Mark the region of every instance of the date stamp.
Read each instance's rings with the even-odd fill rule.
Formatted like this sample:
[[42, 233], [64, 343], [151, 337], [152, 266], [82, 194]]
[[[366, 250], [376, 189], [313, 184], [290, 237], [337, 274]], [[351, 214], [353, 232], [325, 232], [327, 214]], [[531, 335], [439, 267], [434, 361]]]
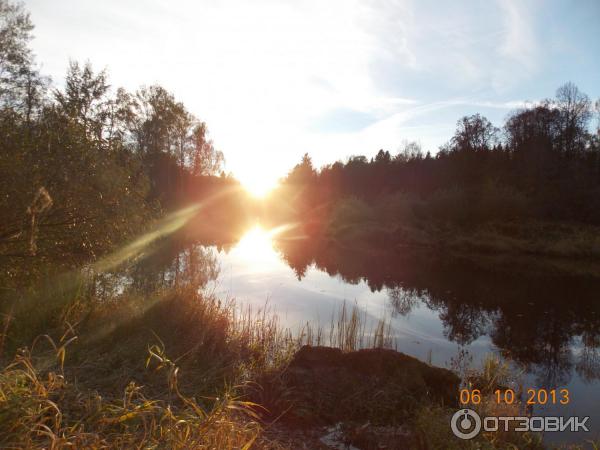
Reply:
[[[533, 388], [528, 388], [524, 394], [523, 402], [528, 405], [566, 405], [570, 403], [571, 399], [569, 390], [567, 388], [555, 389]], [[521, 397], [512, 389], [508, 388], [506, 389], [496, 389], [493, 393], [493, 401], [498, 404], [505, 404], [509, 405], [517, 403]], [[478, 389], [461, 389], [459, 396], [460, 405], [479, 405], [482, 400], [482, 392]]]

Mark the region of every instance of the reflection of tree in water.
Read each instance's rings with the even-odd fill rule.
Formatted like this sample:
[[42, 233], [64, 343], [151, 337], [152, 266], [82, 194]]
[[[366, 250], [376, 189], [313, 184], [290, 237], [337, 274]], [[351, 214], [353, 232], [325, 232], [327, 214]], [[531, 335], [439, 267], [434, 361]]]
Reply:
[[[537, 377], [540, 386], [555, 386], [568, 382], [574, 369], [585, 380], [596, 380], [600, 378], [600, 307], [596, 300], [600, 285], [599, 281], [571, 278], [546, 277], [506, 272], [492, 272], [463, 261], [441, 259], [430, 255], [401, 253], [392, 251], [376, 253], [355, 248], [339, 248], [329, 242], [305, 240], [275, 243], [284, 258], [301, 278], [311, 264], [333, 276], [338, 276], [350, 283], [365, 281], [374, 292], [385, 289], [395, 314], [406, 315], [421, 302], [438, 313], [448, 339], [462, 345], [466, 345], [487, 334], [504, 355], [518, 362]], [[582, 351], [573, 349], [581, 336]]]
[[214, 248], [206, 247], [174, 239], [166, 240], [149, 251], [145, 257], [118, 272], [103, 275], [96, 284], [96, 290], [103, 295], [108, 292], [115, 294], [136, 293], [147, 295], [169, 288], [180, 287], [191, 287], [198, 290], [205, 288], [209, 282], [217, 279], [220, 270]]
[[565, 311], [554, 311], [543, 313], [533, 319], [521, 314], [516, 314], [512, 311], [505, 311], [498, 321], [492, 334], [492, 339], [495, 344], [502, 349], [505, 355], [524, 364], [527, 370], [535, 374], [537, 383], [541, 387], [552, 388], [567, 383], [570, 379], [573, 366], [573, 354], [571, 347], [574, 337], [572, 320], [566, 318]]
[[298, 280], [302, 280], [305, 276], [308, 269], [314, 262], [314, 256], [316, 251], [315, 240], [299, 237], [292, 237], [294, 236], [281, 239], [275, 242], [275, 246], [282, 258], [290, 268], [292, 268]]
[[392, 315], [394, 316], [398, 315], [405, 316], [409, 314], [420, 302], [424, 294], [415, 289], [405, 289], [399, 285], [394, 287], [387, 287], [386, 289], [389, 301], [393, 309]]
[[488, 317], [489, 313], [482, 309], [480, 305], [466, 303], [462, 303], [457, 301], [445, 302], [442, 300], [434, 300], [431, 296], [426, 304], [431, 308], [440, 312], [439, 316], [445, 327], [445, 334], [448, 339], [461, 345], [466, 345], [471, 343], [483, 335], [487, 334]]
[[576, 370], [578, 374], [584, 381], [591, 382], [600, 379], [600, 336], [598, 328], [594, 330], [585, 330], [581, 339], [583, 347], [580, 356], [576, 365]]

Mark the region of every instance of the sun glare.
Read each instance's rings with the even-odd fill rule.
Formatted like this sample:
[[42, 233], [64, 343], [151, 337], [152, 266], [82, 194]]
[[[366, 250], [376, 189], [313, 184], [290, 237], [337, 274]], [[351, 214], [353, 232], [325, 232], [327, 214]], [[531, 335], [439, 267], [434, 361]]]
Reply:
[[278, 262], [278, 258], [273, 246], [272, 240], [273, 234], [257, 224], [244, 235], [232, 251], [233, 254], [245, 262], [254, 270], [260, 271], [273, 264]]
[[246, 190], [249, 193], [254, 197], [259, 198], [263, 198], [270, 192], [274, 189], [277, 183], [271, 177], [267, 176], [259, 171], [251, 176], [241, 176], [240, 178], [242, 185]]
[[280, 264], [280, 258], [273, 244], [273, 240], [283, 233], [288, 232], [297, 226], [294, 224], [288, 224], [267, 230], [259, 224], [257, 224], [245, 233], [237, 244], [231, 251], [231, 255], [245, 264], [248, 269], [254, 272], [261, 272]]

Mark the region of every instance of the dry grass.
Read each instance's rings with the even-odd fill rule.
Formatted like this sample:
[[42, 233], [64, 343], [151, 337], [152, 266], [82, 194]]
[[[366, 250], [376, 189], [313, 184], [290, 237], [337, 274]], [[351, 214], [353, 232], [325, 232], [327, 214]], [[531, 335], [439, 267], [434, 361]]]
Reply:
[[[156, 295], [155, 299], [132, 297], [116, 303], [84, 304], [80, 295], [67, 302], [53, 301], [48, 313], [48, 334], [34, 339], [29, 347], [7, 349], [5, 362], [0, 372], [0, 448], [249, 448], [262, 430], [256, 414], [257, 406], [238, 397], [242, 362], [254, 371], [272, 359], [259, 349], [278, 349], [276, 329], [247, 317], [243, 320], [236, 319], [234, 305], [190, 291], [174, 291]], [[13, 345], [29, 333], [18, 332], [13, 335], [9, 326], [5, 331]], [[39, 310], [33, 316], [36, 330], [43, 311]], [[19, 313], [17, 324], [27, 319]]]
[[[259, 375], [283, 367], [303, 343], [324, 344], [323, 336], [328, 336], [329, 344], [349, 351], [369, 345], [384, 346], [391, 342], [389, 325], [383, 320], [369, 332], [357, 307], [351, 310], [344, 304], [328, 330], [307, 325], [298, 335], [280, 327], [278, 319], [265, 308], [254, 314], [250, 309], [240, 312], [233, 301], [225, 301], [187, 289], [158, 292], [151, 299], [134, 296], [95, 303], [85, 296], [85, 288], [78, 287], [61, 291], [61, 295], [36, 309], [28, 324], [26, 311], [21, 307], [3, 331], [12, 346], [6, 348], [5, 359], [0, 375], [0, 447], [12, 448], [247, 448], [255, 442], [263, 426], [258, 415], [262, 408], [239, 397]], [[16, 349], [18, 344], [40, 328], [43, 321], [47, 324], [48, 333], [34, 338], [30, 346]], [[14, 324], [29, 325], [17, 330]], [[271, 442], [268, 447], [276, 448], [278, 444]]]
[[349, 309], [345, 301], [339, 309], [333, 313], [328, 329], [321, 326], [316, 326], [308, 322], [303, 326], [297, 336], [298, 343], [314, 346], [326, 346], [338, 348], [345, 352], [366, 348], [392, 348], [395, 344], [389, 319], [385, 317], [377, 320], [372, 327], [368, 328], [369, 319], [366, 312], [360, 310], [356, 305]]
[[[448, 425], [451, 417], [455, 411], [440, 407], [423, 406], [418, 412], [414, 422], [414, 429], [418, 436], [418, 449], [445, 448], [450, 450], [467, 449], [509, 449], [514, 450], [519, 449], [540, 450], [548, 448], [566, 450], [600, 449], [600, 441], [587, 441], [580, 444], [575, 444], [556, 447], [548, 447], [542, 443], [542, 436], [538, 433], [523, 433], [502, 430], [495, 432], [482, 433], [474, 439], [469, 441], [463, 441], [455, 439]], [[524, 404], [517, 402], [511, 405], [499, 404], [495, 401], [494, 392], [497, 388], [504, 389], [510, 387], [517, 391], [517, 397], [522, 389], [521, 374], [504, 361], [494, 354], [488, 354], [483, 360], [480, 369], [464, 368], [460, 370], [463, 380], [463, 387], [480, 390], [482, 399], [480, 405], [469, 405], [482, 416], [525, 416], [530, 414]], [[464, 353], [458, 359], [465, 359]], [[470, 366], [471, 361], [465, 363]]]
[[210, 409], [203, 408], [192, 398], [184, 396], [178, 389], [178, 367], [165, 356], [162, 348], [156, 346], [150, 347], [148, 365], [154, 363], [156, 369], [166, 373], [169, 399], [147, 397], [142, 386], [130, 381], [120, 397], [104, 397], [96, 391], [87, 391], [65, 377], [62, 366], [66, 352], [64, 344], [56, 347], [57, 364], [52, 369], [40, 370], [34, 362], [35, 358], [25, 348], [0, 372], [0, 443], [3, 448], [159, 448], [188, 449], [221, 448], [228, 449], [249, 448], [258, 435], [261, 425], [247, 416], [253, 416], [252, 405], [237, 399], [226, 391], [221, 398], [214, 398]]

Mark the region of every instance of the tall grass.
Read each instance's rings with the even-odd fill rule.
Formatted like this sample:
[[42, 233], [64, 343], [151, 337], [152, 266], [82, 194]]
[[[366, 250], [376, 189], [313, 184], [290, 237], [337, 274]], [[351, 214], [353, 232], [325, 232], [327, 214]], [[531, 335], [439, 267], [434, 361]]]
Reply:
[[[233, 300], [223, 300], [185, 288], [156, 293], [151, 297], [133, 295], [94, 302], [84, 284], [69, 282], [68, 288], [53, 290], [47, 302], [39, 302], [41, 291], [27, 298], [5, 322], [4, 334], [11, 345], [7, 346], [0, 377], [0, 446], [16, 448], [136, 448], [247, 448], [258, 438], [262, 426], [257, 414], [261, 407], [238, 397], [246, 391], [244, 384], [259, 378], [259, 374], [283, 366], [302, 344], [323, 345], [323, 336], [329, 336], [329, 344], [348, 351], [369, 345], [383, 346], [388, 343], [389, 325], [382, 321], [370, 334], [357, 307], [351, 310], [344, 304], [327, 332], [307, 325], [299, 334], [281, 327], [277, 317], [265, 308], [254, 314], [251, 309], [239, 310]], [[30, 346], [24, 346], [28, 338], [44, 329], [44, 323], [47, 330], [33, 339]]]
[[[176, 292], [138, 308], [140, 299], [133, 298], [118, 305], [111, 304], [80, 307], [77, 301], [66, 302], [55, 317], [48, 317], [49, 332], [54, 336], [59, 328], [68, 329], [56, 344], [49, 334], [34, 339], [30, 347], [21, 348], [4, 364], [0, 374], [0, 445], [4, 448], [165, 448], [248, 448], [258, 435], [261, 426], [255, 419], [254, 406], [237, 398], [236, 390], [227, 380], [235, 381], [234, 372], [226, 367], [237, 358], [231, 353], [252, 344], [249, 333], [246, 337], [230, 330], [231, 306], [187, 292]], [[181, 389], [180, 364], [185, 366], [185, 374], [190, 377], [188, 385], [195, 384], [198, 388], [185, 394]], [[178, 357], [177, 362], [167, 357], [165, 340]], [[76, 339], [75, 330], [67, 319], [79, 322], [80, 339]], [[104, 334], [98, 332], [117, 318], [119, 323]], [[232, 352], [223, 355], [226, 344], [232, 344]], [[177, 320], [182, 327], [170, 328]], [[169, 310], [170, 316], [165, 316], [165, 308]]]
[[35, 366], [35, 357], [27, 350], [21, 351], [0, 373], [0, 445], [4, 448], [157, 448], [190, 449], [217, 448], [230, 449], [249, 448], [258, 435], [261, 426], [254, 420], [244, 420], [244, 415], [254, 415], [252, 405], [235, 398], [228, 390], [219, 398], [214, 398], [210, 409], [205, 409], [192, 398], [186, 397], [179, 392], [177, 384], [177, 366], [167, 358], [159, 347], [151, 347], [148, 363], [157, 362], [155, 369], [167, 372], [168, 393], [173, 394], [173, 399], [149, 398], [144, 392], [143, 387], [132, 381], [124, 389], [121, 397], [104, 397], [96, 391], [85, 391], [76, 383], [67, 379], [62, 369], [65, 353], [65, 346], [56, 346], [55, 356], [62, 363], [51, 369], [42, 370]]
[[356, 304], [350, 310], [344, 300], [339, 310], [333, 312], [328, 328], [308, 322], [303, 326], [297, 336], [297, 344], [304, 345], [318, 346], [323, 345], [340, 349], [345, 352], [368, 348], [392, 348], [395, 344], [389, 319], [385, 317], [378, 319], [371, 328], [368, 328], [369, 319], [366, 312], [360, 310]]

